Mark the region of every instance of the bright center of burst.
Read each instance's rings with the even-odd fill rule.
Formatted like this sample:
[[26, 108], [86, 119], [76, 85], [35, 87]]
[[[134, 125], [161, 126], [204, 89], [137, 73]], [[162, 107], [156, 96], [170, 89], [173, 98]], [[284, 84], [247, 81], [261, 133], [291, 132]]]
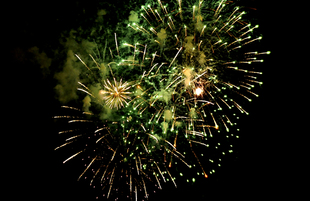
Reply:
[[203, 90], [200, 88], [196, 88], [195, 90], [195, 94], [199, 96], [200, 95], [202, 94]]

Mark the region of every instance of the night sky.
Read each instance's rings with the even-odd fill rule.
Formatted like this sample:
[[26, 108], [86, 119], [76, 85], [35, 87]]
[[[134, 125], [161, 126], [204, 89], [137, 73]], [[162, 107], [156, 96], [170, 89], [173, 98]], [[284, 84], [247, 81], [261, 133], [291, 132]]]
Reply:
[[[20, 88], [23, 94], [24, 101], [17, 101], [16, 105], [21, 108], [22, 114], [17, 115], [18, 121], [24, 121], [26, 126], [22, 128], [18, 135], [21, 146], [26, 148], [21, 151], [19, 168], [24, 170], [23, 176], [18, 179], [15, 189], [22, 188], [24, 193], [22, 197], [34, 200], [93, 200], [97, 196], [89, 186], [87, 182], [77, 182], [76, 180], [80, 173], [75, 166], [79, 165], [78, 161], [62, 164], [63, 159], [69, 155], [59, 150], [54, 152], [54, 148], [62, 143], [57, 134], [58, 129], [53, 121], [52, 116], [56, 115], [61, 105], [55, 97], [54, 87], [58, 84], [52, 75], [61, 70], [61, 62], [66, 57], [61, 41], [73, 29], [92, 27], [99, 9], [107, 9], [110, 13], [102, 20], [106, 27], [110, 27], [128, 17], [130, 11], [143, 2], [139, 0], [127, 5], [126, 0], [90, 1], [56, 1], [27, 1], [10, 3], [12, 23], [9, 23], [10, 37], [9, 57], [13, 71], [22, 81]], [[178, 185], [177, 189], [170, 185], [150, 197], [149, 201], [158, 200], [182, 199], [187, 200], [219, 200], [236, 199], [243, 200], [264, 199], [273, 189], [275, 179], [272, 172], [275, 171], [272, 166], [276, 160], [275, 153], [271, 152], [274, 141], [271, 135], [275, 134], [275, 128], [269, 126], [274, 122], [274, 112], [270, 103], [270, 97], [274, 97], [273, 91], [274, 73], [271, 68], [274, 67], [276, 53], [274, 49], [277, 43], [273, 41], [275, 33], [272, 26], [273, 16], [272, 7], [262, 1], [251, 0], [245, 1], [248, 6], [258, 8], [250, 14], [258, 19], [254, 20], [260, 25], [258, 32], [263, 35], [262, 43], [266, 51], [273, 52], [270, 56], [264, 58], [265, 62], [261, 66], [263, 73], [262, 79], [264, 83], [259, 93], [260, 97], [254, 99], [247, 110], [251, 114], [241, 119], [239, 126], [241, 131], [239, 143], [235, 147], [236, 152], [226, 160], [213, 176], [207, 179], [201, 178], [193, 185]]]

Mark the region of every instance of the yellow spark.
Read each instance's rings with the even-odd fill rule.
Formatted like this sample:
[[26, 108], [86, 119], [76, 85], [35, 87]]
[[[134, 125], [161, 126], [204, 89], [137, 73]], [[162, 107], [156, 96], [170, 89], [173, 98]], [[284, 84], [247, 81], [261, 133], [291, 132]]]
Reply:
[[118, 108], [124, 107], [124, 103], [129, 104], [125, 101], [128, 99], [132, 99], [126, 94], [130, 94], [133, 92], [131, 92], [126, 91], [132, 87], [126, 82], [124, 83], [123, 84], [121, 79], [120, 82], [117, 82], [114, 77], [114, 84], [111, 84], [110, 80], [104, 81], [104, 84], [105, 90], [100, 90], [100, 92], [103, 96], [103, 100], [105, 100], [105, 104], [111, 108], [111, 109], [114, 108], [120, 109]]

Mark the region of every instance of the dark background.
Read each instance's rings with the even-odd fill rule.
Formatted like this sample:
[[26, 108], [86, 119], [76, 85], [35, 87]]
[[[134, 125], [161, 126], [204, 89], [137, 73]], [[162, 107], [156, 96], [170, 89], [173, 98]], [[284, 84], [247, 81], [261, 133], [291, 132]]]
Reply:
[[[8, 6], [10, 13], [8, 26], [9, 40], [9, 67], [13, 75], [7, 74], [8, 78], [12, 78], [11, 85], [15, 84], [17, 79], [22, 82], [14, 92], [17, 96], [14, 100], [17, 115], [12, 114], [11, 121], [20, 122], [13, 130], [17, 135], [13, 135], [14, 145], [19, 151], [18, 155], [13, 157], [15, 162], [12, 179], [16, 194], [12, 194], [12, 199], [16, 196], [34, 200], [44, 200], [48, 199], [61, 200], [94, 200], [95, 195], [86, 182], [75, 182], [81, 170], [75, 167], [76, 163], [62, 165], [64, 158], [61, 151], [57, 152], [53, 149], [61, 144], [52, 118], [60, 104], [55, 97], [54, 87], [56, 83], [53, 77], [53, 69], [44, 73], [28, 50], [35, 46], [51, 57], [60, 49], [59, 40], [61, 35], [80, 26], [91, 26], [98, 8], [108, 9], [112, 12], [117, 10], [121, 13], [115, 14], [115, 18], [108, 19], [108, 24], [116, 23], [129, 16], [130, 6], [126, 5], [127, 0], [103, 1], [23, 1], [11, 2]], [[279, 181], [278, 171], [276, 165], [280, 159], [280, 150], [275, 150], [276, 138], [280, 136], [277, 120], [277, 97], [280, 92], [276, 90], [278, 86], [276, 82], [278, 73], [276, 69], [281, 59], [278, 52], [279, 46], [277, 31], [280, 26], [274, 22], [278, 20], [277, 12], [280, 8], [266, 1], [249, 0], [244, 3], [249, 6], [258, 9], [252, 11], [260, 26], [259, 31], [263, 36], [262, 43], [266, 50], [272, 52], [262, 65], [263, 73], [262, 81], [264, 82], [259, 98], [254, 99], [249, 110], [250, 115], [242, 119], [240, 125], [241, 133], [236, 155], [224, 163], [213, 176], [207, 179], [198, 179], [194, 185], [178, 185], [177, 189], [168, 187], [152, 196], [149, 200], [168, 200], [172, 199], [201, 200], [223, 200], [232, 199], [247, 200], [273, 198], [277, 193], [275, 187]], [[139, 5], [139, 0], [131, 6]], [[55, 55], [61, 55], [60, 51]]]

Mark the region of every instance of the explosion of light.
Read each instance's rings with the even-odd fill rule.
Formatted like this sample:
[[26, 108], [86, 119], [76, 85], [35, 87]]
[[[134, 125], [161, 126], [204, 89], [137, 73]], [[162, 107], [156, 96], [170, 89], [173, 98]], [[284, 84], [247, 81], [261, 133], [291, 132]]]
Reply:
[[195, 90], [195, 94], [198, 96], [202, 95], [203, 91], [203, 89], [199, 87], [198, 86]]
[[103, 95], [103, 100], [105, 100], [105, 104], [111, 108], [115, 107], [116, 108], [118, 109], [125, 106], [123, 103], [129, 104], [126, 101], [126, 99], [132, 99], [126, 94], [131, 94], [131, 92], [126, 91], [128, 90], [132, 87], [127, 83], [128, 82], [122, 83], [122, 79], [118, 82], [117, 82], [114, 77], [114, 84], [111, 84], [110, 80], [104, 81], [104, 86], [106, 90], [100, 90], [100, 92], [99, 93]]
[[[117, 119], [113, 121], [106, 117], [106, 109], [90, 112], [67, 106], [62, 107], [70, 110], [71, 115], [55, 116], [54, 118], [67, 119], [72, 128], [58, 133], [64, 135], [73, 135], [65, 139], [65, 143], [55, 149], [83, 141], [86, 146], [66, 159], [64, 163], [78, 156], [82, 156], [86, 167], [79, 179], [85, 174], [87, 170], [92, 169], [91, 183], [95, 188], [96, 182], [103, 189], [107, 188], [107, 199], [114, 192], [120, 191], [130, 199], [139, 197], [139, 190], [143, 192], [144, 198], [148, 198], [150, 191], [146, 187], [152, 184], [161, 189], [162, 183], [171, 180], [177, 188], [175, 173], [184, 166], [190, 168], [197, 168], [197, 174], [207, 178], [215, 172], [215, 168], [221, 165], [222, 156], [232, 152], [233, 142], [238, 136], [235, 122], [239, 119], [237, 112], [249, 114], [241, 105], [244, 100], [251, 101], [250, 96], [259, 96], [251, 90], [256, 86], [263, 83], [257, 80], [260, 73], [247, 65], [252, 63], [261, 62], [257, 57], [271, 52], [241, 51], [244, 46], [248, 47], [254, 41], [261, 40], [261, 36], [250, 40], [253, 30], [259, 26], [251, 27], [251, 24], [243, 20], [244, 12], [239, 11], [240, 7], [232, 7], [232, 1], [200, 1], [192, 7], [186, 2], [178, 0], [172, 8], [171, 2], [163, 4], [161, 0], [141, 7], [140, 14], [143, 18], [141, 23], [129, 23], [127, 35], [140, 36], [140, 41], [127, 41], [119, 44], [115, 32], [113, 44], [116, 50], [112, 51], [109, 46], [111, 58], [105, 58], [111, 73], [110, 75], [100, 76], [100, 62], [90, 55], [97, 68], [91, 68], [77, 54], [76, 56], [86, 68], [89, 76], [93, 75], [94, 84], [101, 86], [98, 97], [95, 91], [79, 82], [82, 87], [77, 89], [91, 96], [92, 103], [97, 103], [101, 106], [108, 106]], [[208, 154], [196, 154], [198, 147], [208, 150]], [[109, 64], [114, 65], [118, 76], [113, 73]], [[121, 77], [127, 82], [122, 83], [122, 79], [118, 82], [115, 77]], [[127, 184], [128, 188], [123, 188], [119, 184]], [[113, 78], [114, 84], [105, 77]], [[182, 178], [184, 173], [177, 172]], [[190, 180], [195, 183], [195, 177]]]

